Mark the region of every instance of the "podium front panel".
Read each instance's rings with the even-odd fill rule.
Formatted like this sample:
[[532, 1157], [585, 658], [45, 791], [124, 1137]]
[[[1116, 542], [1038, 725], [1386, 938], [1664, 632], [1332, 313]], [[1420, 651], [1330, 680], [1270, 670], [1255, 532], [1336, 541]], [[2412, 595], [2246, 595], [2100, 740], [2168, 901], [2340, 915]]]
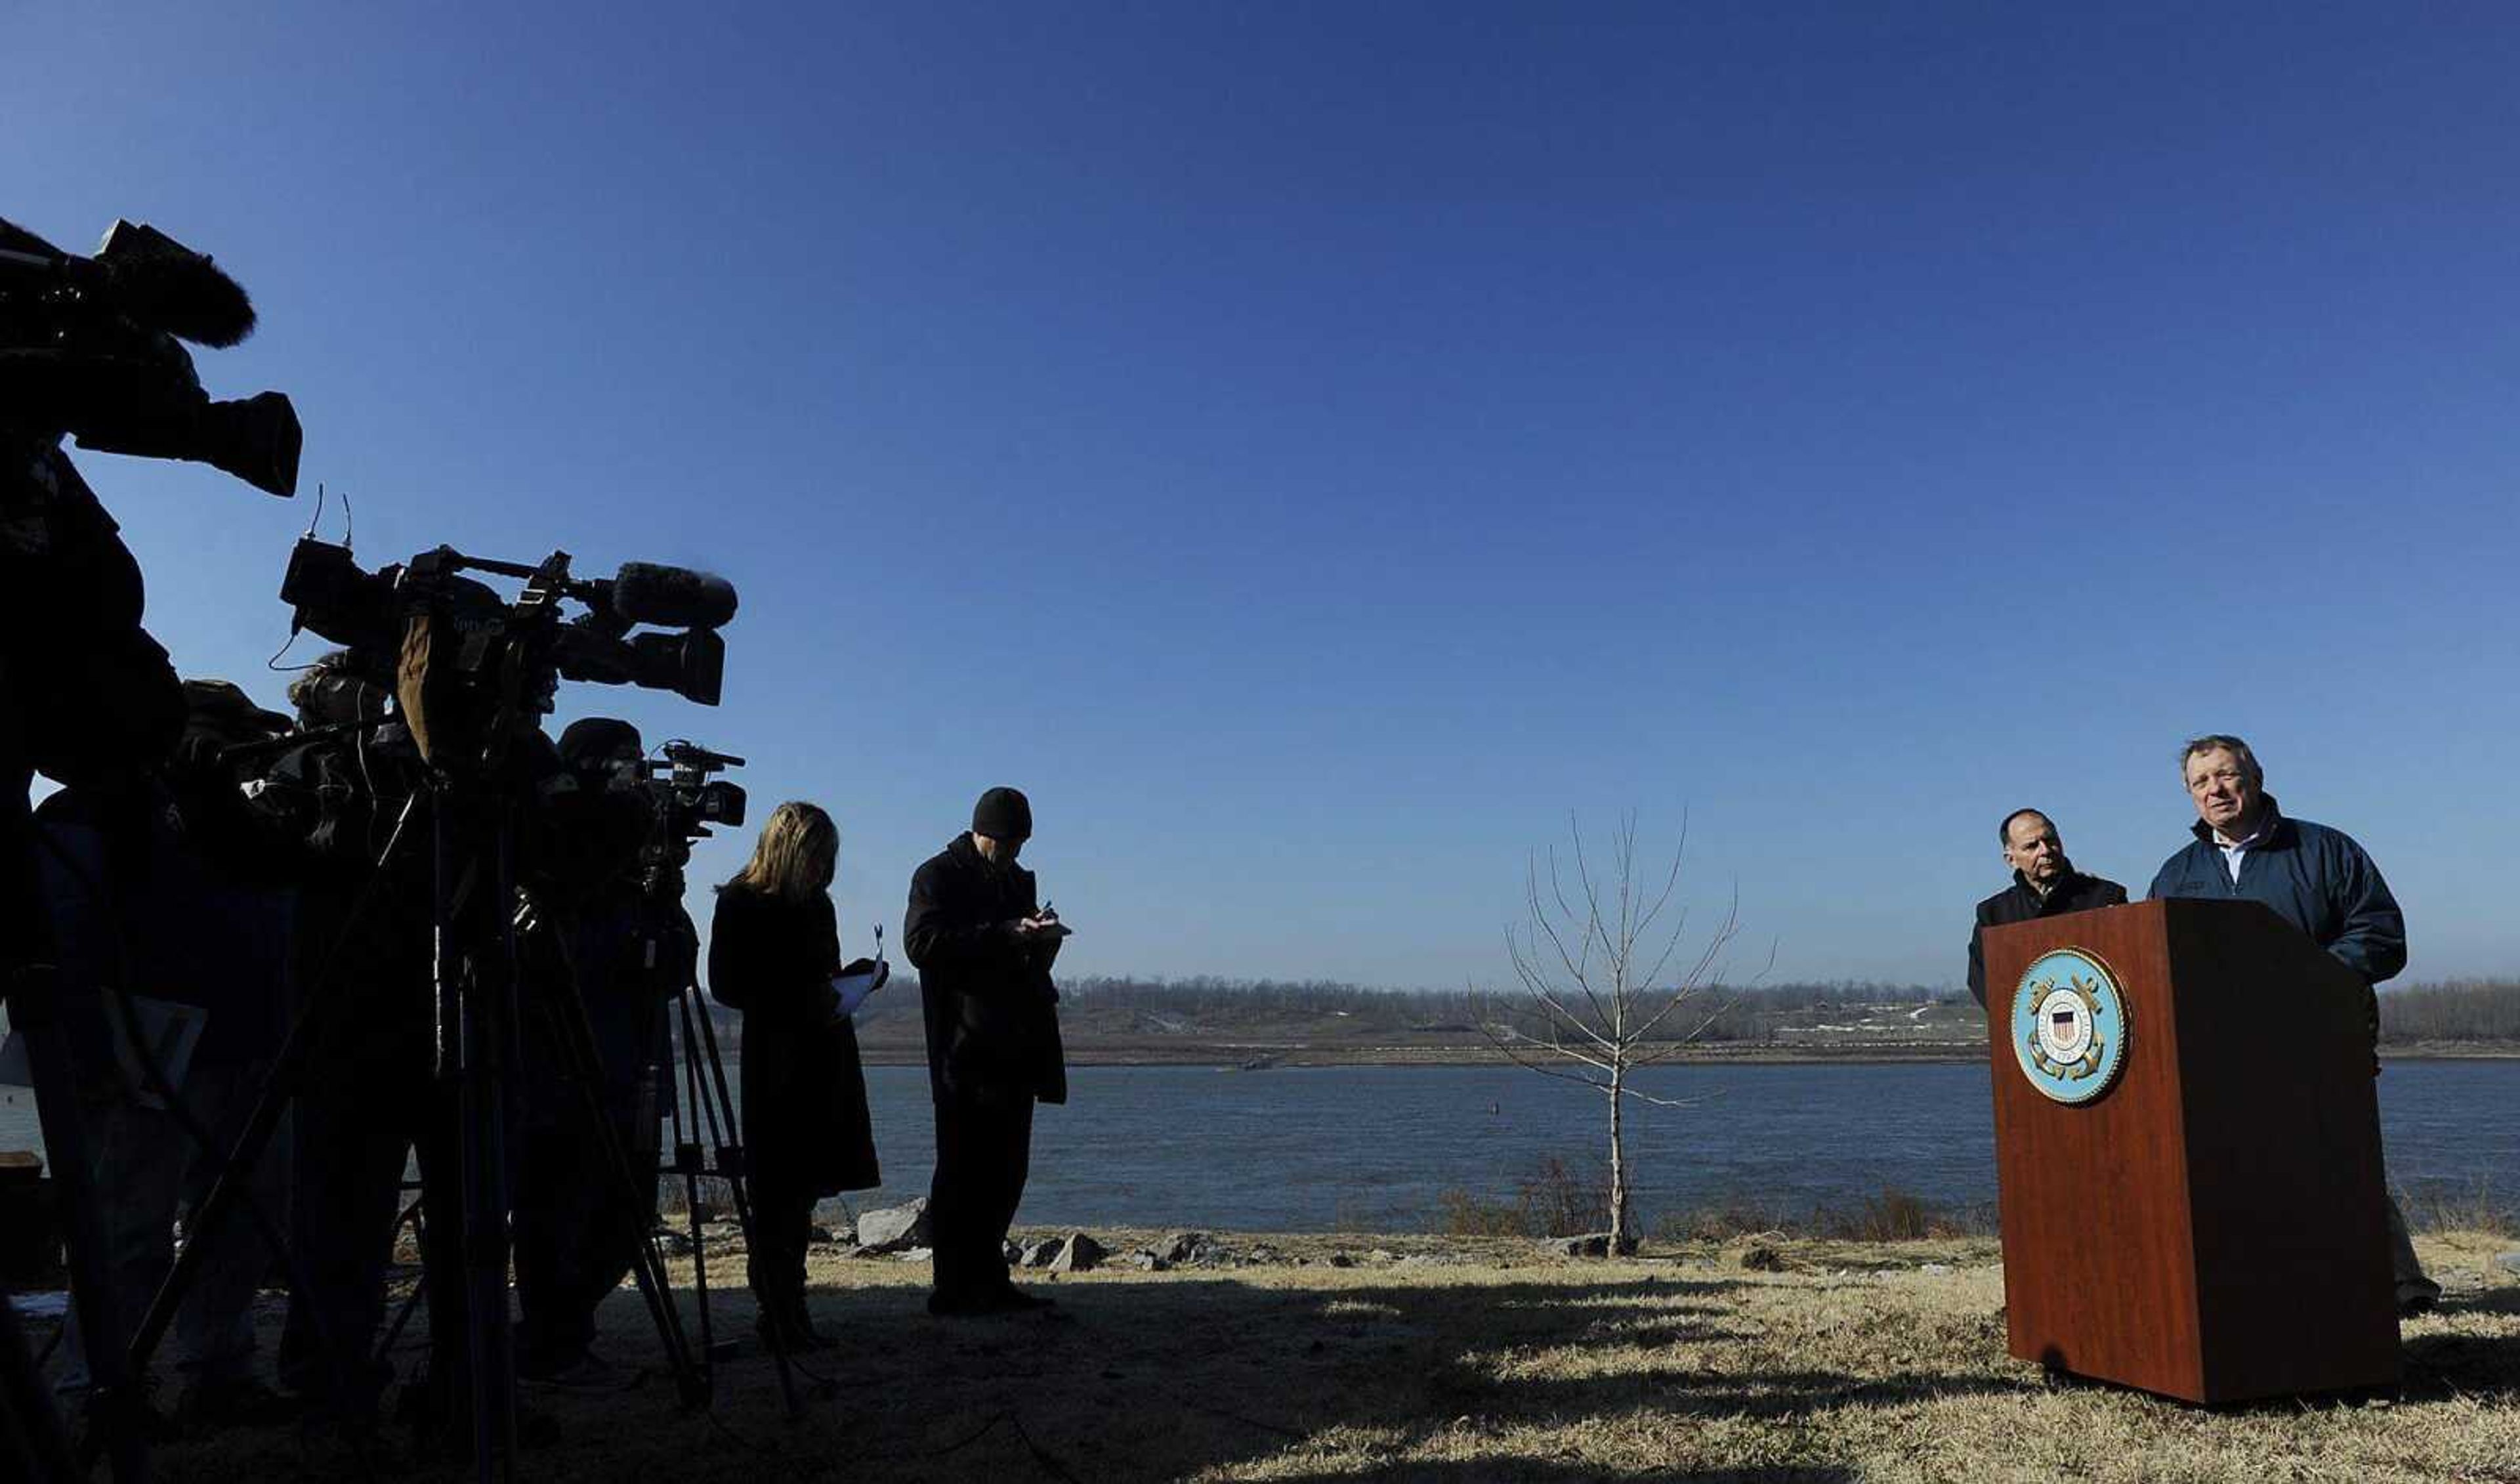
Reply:
[[[2204, 1381], [2181, 1091], [2178, 1026], [2172, 1013], [2166, 943], [2158, 904], [2064, 915], [1987, 930], [1984, 943], [2010, 1352], [2019, 1359], [2177, 1396], [2200, 1396]], [[2058, 948], [2073, 948], [2108, 968], [2123, 1006], [2123, 1062], [2108, 1090], [2081, 1104], [2052, 1101], [2024, 1071], [2013, 1042], [2013, 1005], [2020, 979], [2035, 962]]]

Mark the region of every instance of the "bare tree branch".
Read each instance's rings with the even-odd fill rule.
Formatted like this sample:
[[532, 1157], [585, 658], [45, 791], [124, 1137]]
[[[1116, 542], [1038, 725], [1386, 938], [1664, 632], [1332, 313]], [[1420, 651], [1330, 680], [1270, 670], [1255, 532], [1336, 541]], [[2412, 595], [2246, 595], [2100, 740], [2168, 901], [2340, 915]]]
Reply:
[[[1609, 1018], [1590, 984], [1591, 933], [1585, 933], [1581, 963], [1569, 954], [1555, 921], [1542, 909], [1538, 896], [1536, 878], [1529, 878], [1527, 893], [1531, 924], [1547, 935], [1569, 978], [1584, 994], [1593, 1007], [1598, 1022], [1606, 1025]], [[1556, 867], [1553, 846], [1551, 853], [1552, 889], [1562, 914], [1572, 918], [1572, 909], [1566, 905]]]
[[1510, 1010], [1493, 997], [1479, 996], [1472, 1014], [1480, 1033], [1512, 1063], [1605, 1094], [1610, 1110], [1609, 1209], [1613, 1243], [1626, 1251], [1632, 1182], [1623, 1147], [1622, 1099], [1659, 1107], [1692, 1107], [1699, 1098], [1659, 1096], [1634, 1086], [1632, 1073], [1677, 1054], [1739, 1001], [1732, 996], [1676, 1038], [1661, 1033], [1709, 987], [1709, 974], [1739, 931], [1737, 885], [1726, 917], [1675, 981], [1665, 974], [1683, 955], [1690, 915], [1685, 905], [1674, 910], [1688, 838], [1686, 813], [1677, 849], [1657, 879], [1640, 878], [1638, 814], [1630, 809], [1611, 828], [1607, 858], [1598, 868], [1578, 821], [1568, 817], [1573, 891], [1554, 844], [1548, 849], [1548, 889], [1542, 892], [1538, 852], [1525, 857], [1524, 922], [1506, 931], [1507, 947], [1524, 1002]]

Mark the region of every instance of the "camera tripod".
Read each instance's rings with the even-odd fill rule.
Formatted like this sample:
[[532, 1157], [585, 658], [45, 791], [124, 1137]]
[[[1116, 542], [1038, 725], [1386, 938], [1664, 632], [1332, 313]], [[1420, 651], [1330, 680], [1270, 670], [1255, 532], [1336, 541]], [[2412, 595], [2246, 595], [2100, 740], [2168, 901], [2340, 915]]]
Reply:
[[[456, 1087], [462, 1141], [463, 1180], [460, 1212], [467, 1288], [463, 1310], [474, 1457], [486, 1480], [493, 1445], [513, 1467], [516, 1451], [515, 1370], [508, 1307], [506, 1093], [520, 1054], [513, 801], [492, 793], [469, 797], [465, 785], [453, 781], [438, 797], [436, 1011], [438, 1069]], [[706, 1403], [710, 1381], [694, 1361], [654, 1233], [632, 1213], [648, 1210], [653, 1190], [643, 1193], [623, 1144], [602, 1102], [603, 1077], [595, 1038], [566, 948], [553, 936], [558, 972], [544, 986], [562, 1077], [577, 1084], [620, 1217], [635, 1227], [631, 1268], [687, 1408]], [[472, 944], [460, 956], [447, 953], [449, 939]]]
[[[483, 1480], [501, 1458], [513, 1468], [515, 1454], [514, 1372], [508, 1320], [505, 1095], [518, 1061], [513, 801], [499, 788], [473, 788], [441, 775], [410, 798], [334, 947], [350, 940], [402, 859], [416, 812], [429, 813], [433, 951], [431, 973], [435, 1080], [455, 1092], [458, 1169], [424, 1171], [433, 1214], [461, 1231], [463, 1282], [439, 1297], [462, 1327], [462, 1364], [471, 1415], [472, 1457]], [[328, 963], [275, 1060], [251, 1114], [193, 1220], [196, 1233], [208, 1232], [229, 1215], [287, 1106], [296, 1097], [329, 1028], [353, 1003]], [[596, 1061], [581, 998], [563, 958], [559, 981], [549, 986], [562, 1074], [582, 1088], [597, 1130], [596, 1144], [624, 1208], [643, 1208], [626, 1154], [598, 1101]], [[694, 1364], [652, 1233], [642, 1232], [632, 1268], [687, 1407], [706, 1402], [707, 1380]], [[122, 1356], [125, 1373], [142, 1373], [199, 1268], [199, 1241], [185, 1245]], [[446, 1337], [434, 1335], [430, 1398], [442, 1407], [455, 1399], [444, 1363], [457, 1357]]]
[[[681, 942], [669, 941], [662, 925], [679, 909], [685, 884], [678, 866], [662, 864], [650, 871], [645, 885], [647, 919], [644, 951], [650, 968], [671, 975], [674, 985], [672, 1010], [679, 1052], [681, 1091], [673, 1102], [671, 1118], [675, 1156], [668, 1170], [683, 1179], [703, 1355], [712, 1372], [717, 1355], [701, 1220], [700, 1178], [712, 1174], [723, 1181], [747, 1253], [758, 1251], [748, 1190], [748, 1169], [733, 1101], [708, 1009]], [[787, 1335], [775, 1325], [764, 1325], [763, 1332], [778, 1372], [786, 1415], [797, 1416], [798, 1402]], [[704, 1132], [715, 1160], [713, 1168], [703, 1157], [701, 1138]]]
[[[690, 936], [673, 925], [682, 918], [683, 880], [677, 868], [649, 872], [641, 890], [638, 968], [648, 985], [670, 981], [670, 1003], [658, 1006], [667, 1015], [669, 1074], [676, 1079], [669, 1114], [674, 1155], [656, 1174], [683, 1180], [694, 1262], [699, 1343], [696, 1352], [710, 1394], [714, 1395], [715, 1362], [733, 1347], [716, 1339], [709, 1296], [708, 1255], [702, 1239], [700, 1181], [710, 1176], [725, 1182], [731, 1209], [748, 1251], [754, 1240], [745, 1153], [738, 1132], [736, 1106], [706, 1006], [694, 975]], [[766, 1346], [775, 1361], [787, 1416], [798, 1415], [798, 1397], [785, 1340], [773, 1337]], [[426, 1294], [426, 1277], [402, 1302], [378, 1354], [390, 1346]], [[419, 1230], [426, 1218], [424, 1202], [413, 1201], [396, 1221]], [[646, 1220], [644, 1205], [624, 1217]]]

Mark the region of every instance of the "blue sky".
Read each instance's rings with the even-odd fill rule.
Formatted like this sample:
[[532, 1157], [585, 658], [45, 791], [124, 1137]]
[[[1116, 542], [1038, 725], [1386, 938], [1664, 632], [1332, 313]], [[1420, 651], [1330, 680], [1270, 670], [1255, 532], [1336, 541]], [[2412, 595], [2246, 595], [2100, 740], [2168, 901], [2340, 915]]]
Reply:
[[[228, 675], [276, 702], [280, 571], [320, 481], [351, 498], [367, 565], [444, 542], [483, 555], [698, 562], [740, 585], [724, 707], [571, 686], [561, 717], [606, 711], [746, 755], [755, 808], [805, 795], [842, 822], [841, 923], [854, 952], [989, 784], [1033, 793], [1044, 885], [1077, 928], [1069, 969], [1446, 985], [1500, 978], [1526, 850], [1634, 807], [1649, 839], [1691, 820], [1687, 891], [1709, 919], [1738, 890], [1747, 960], [1780, 977], [1958, 981], [1971, 901], [2003, 883], [1993, 822], [2023, 802], [2052, 810], [2078, 862], [2137, 886], [2185, 836], [2176, 743], [2205, 729], [2251, 736], [2286, 806], [2362, 837], [2407, 903], [2416, 977], [2520, 971], [2503, 859], [2520, 821], [2510, 781], [2520, 379], [2520, 15], [2501, 7], [919, 5], [698, 10], [640, 6], [24, 6], [0, 63], [2, 215], [82, 249], [119, 213], [212, 251], [255, 292], [264, 328], [245, 348], [199, 358], [215, 392], [286, 388], [308, 427], [302, 498], [279, 503], [203, 469], [80, 456], [151, 575], [151, 623], [187, 672]], [[741, 842], [714, 841], [694, 876], [723, 877]]]

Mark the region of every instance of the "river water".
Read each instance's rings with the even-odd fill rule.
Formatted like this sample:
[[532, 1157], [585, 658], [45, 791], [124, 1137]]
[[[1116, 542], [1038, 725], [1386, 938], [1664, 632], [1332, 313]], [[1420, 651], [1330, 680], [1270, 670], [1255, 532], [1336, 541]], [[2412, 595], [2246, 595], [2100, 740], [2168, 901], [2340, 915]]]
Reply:
[[[1026, 1223], [1207, 1228], [1243, 1231], [1420, 1230], [1433, 1219], [1448, 1189], [1507, 1200], [1542, 1158], [1597, 1159], [1605, 1140], [1602, 1099], [1582, 1088], [1511, 1067], [1301, 1067], [1249, 1072], [1181, 1067], [1087, 1067], [1070, 1070], [1071, 1103], [1038, 1110], [1031, 1183], [1018, 1220]], [[1989, 1076], [1982, 1064], [1672, 1065], [1644, 1070], [1640, 1083], [1652, 1096], [1697, 1100], [1681, 1109], [1632, 1103], [1626, 1127], [1641, 1217], [1733, 1203], [1790, 1215], [1854, 1204], [1889, 1186], [1955, 1207], [1992, 1203], [1996, 1194]], [[2520, 1060], [2392, 1061], [2379, 1084], [2391, 1182], [2403, 1190], [2485, 1198], [2507, 1211], [2520, 1209]], [[923, 1067], [873, 1067], [867, 1077], [885, 1187], [848, 1198], [861, 1209], [923, 1192], [933, 1154]], [[36, 1147], [30, 1093], [0, 1087], [0, 1148]]]

